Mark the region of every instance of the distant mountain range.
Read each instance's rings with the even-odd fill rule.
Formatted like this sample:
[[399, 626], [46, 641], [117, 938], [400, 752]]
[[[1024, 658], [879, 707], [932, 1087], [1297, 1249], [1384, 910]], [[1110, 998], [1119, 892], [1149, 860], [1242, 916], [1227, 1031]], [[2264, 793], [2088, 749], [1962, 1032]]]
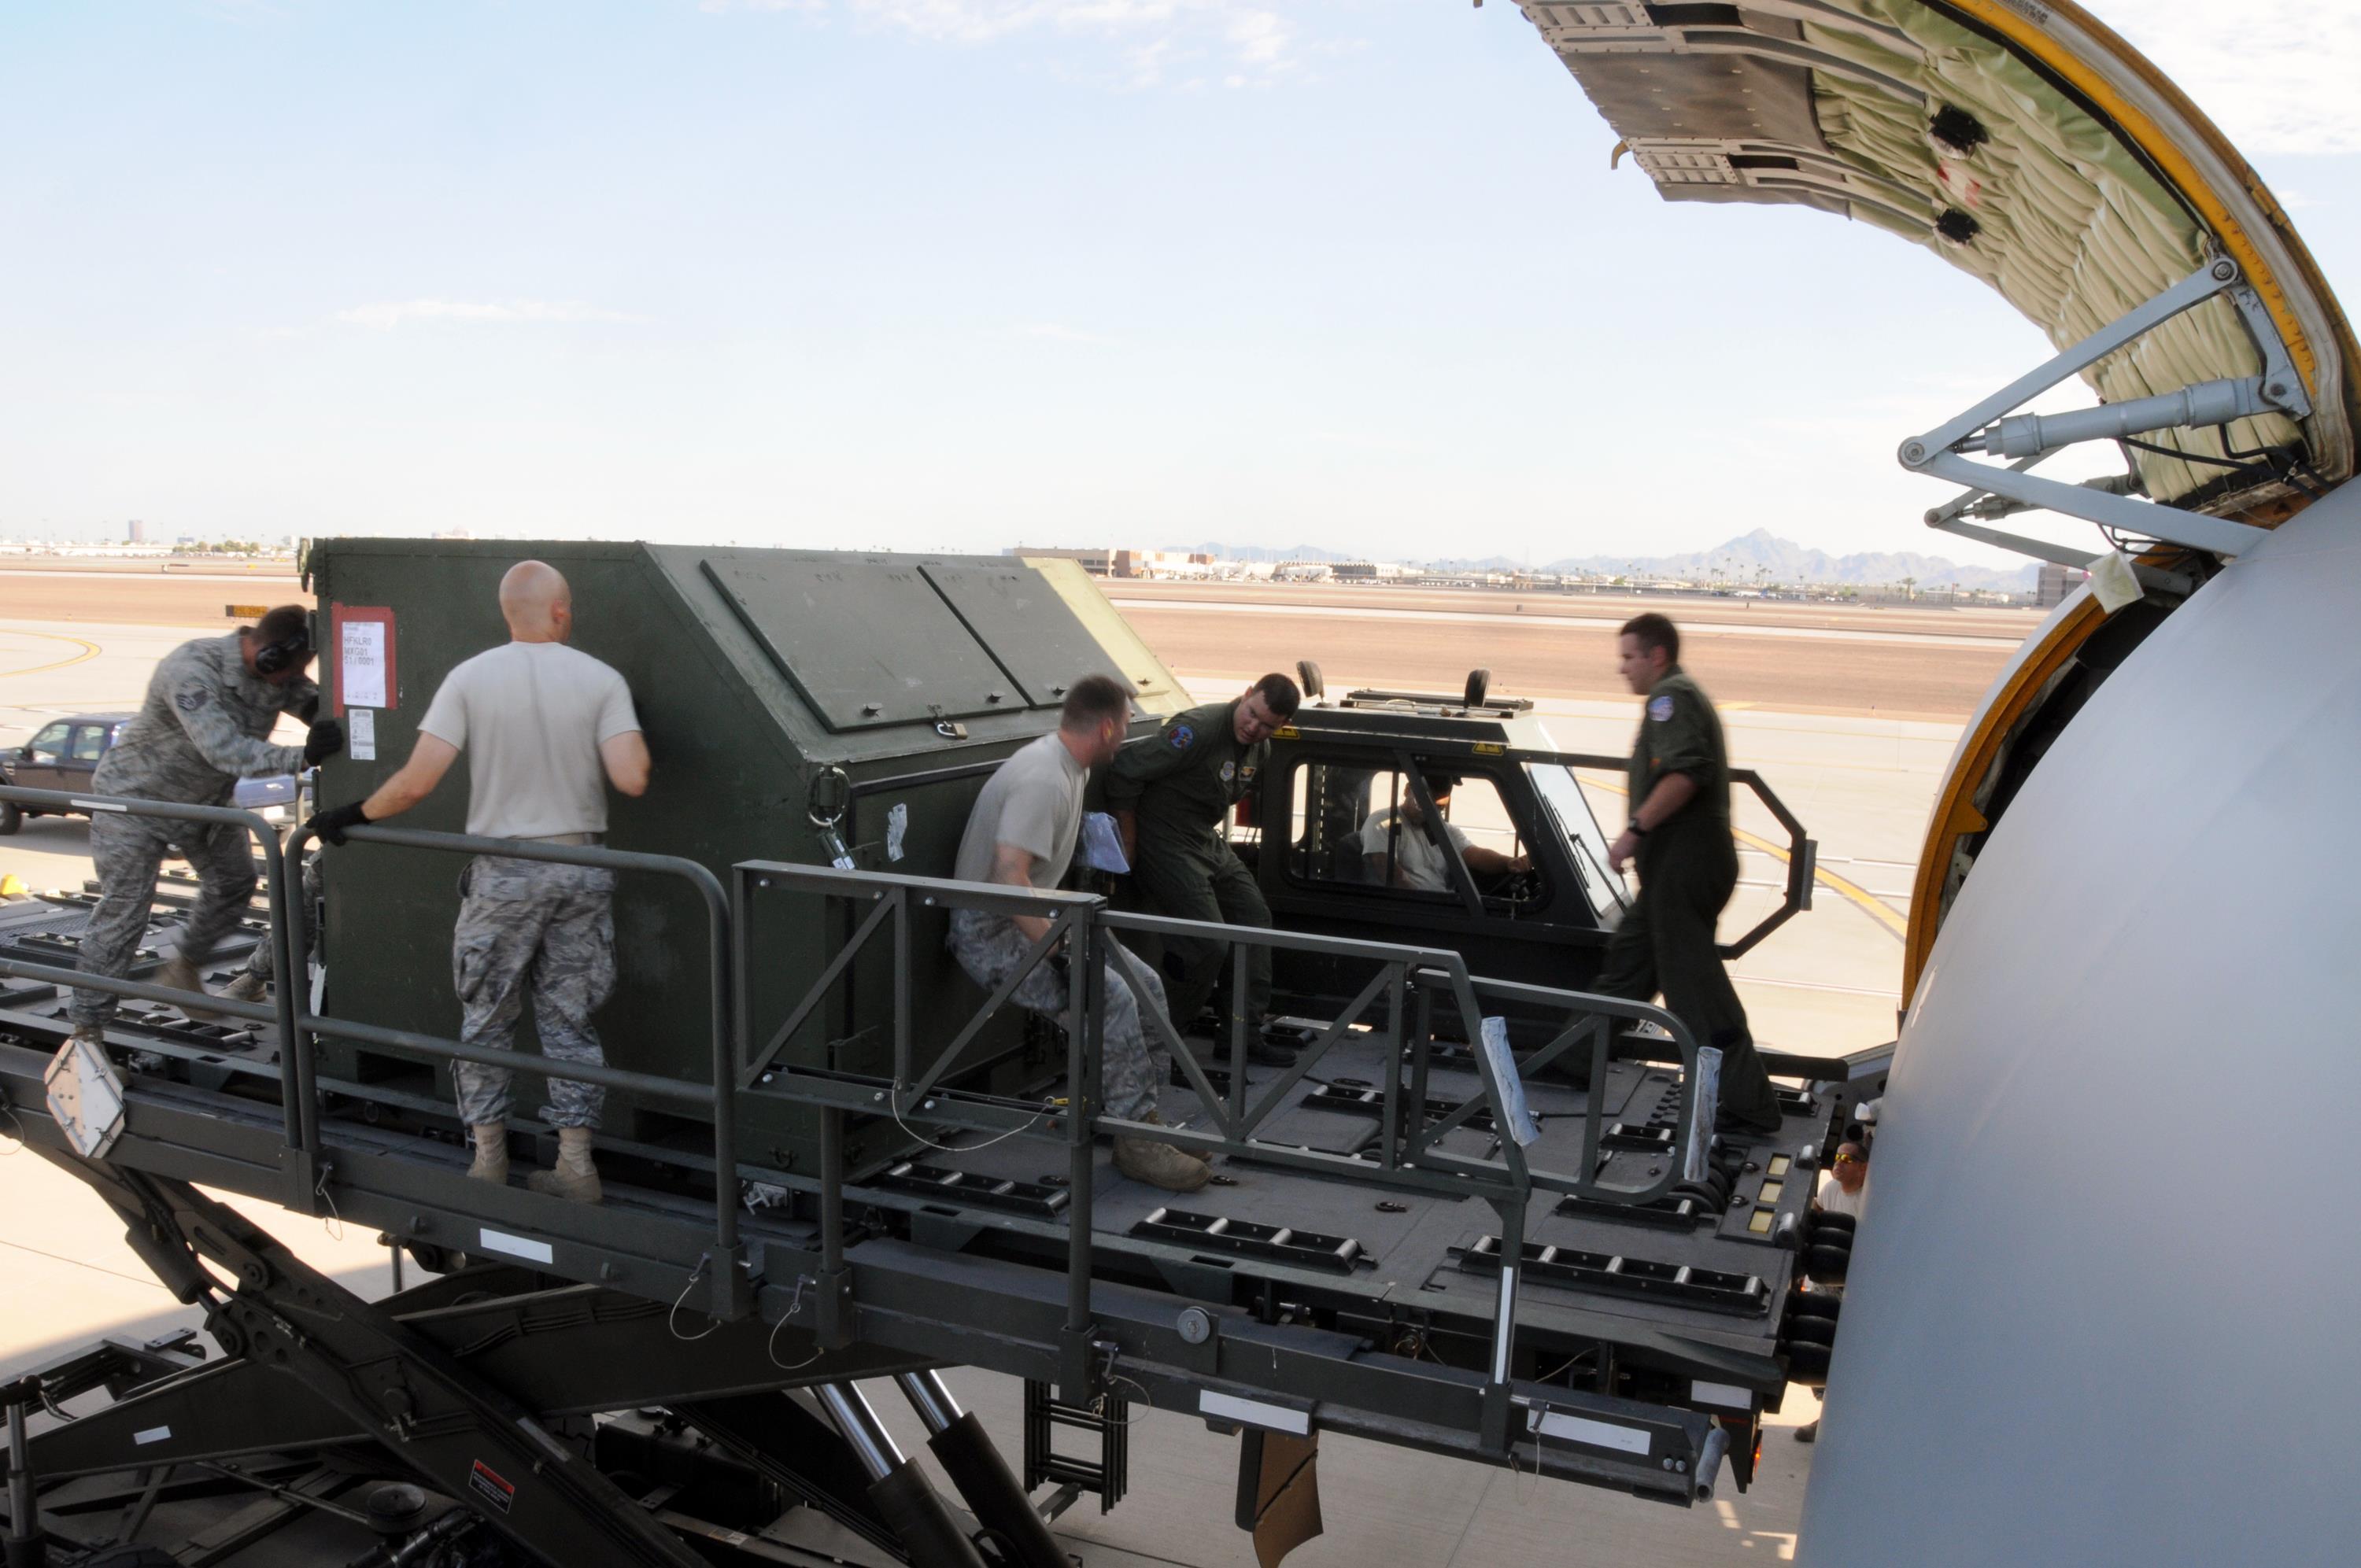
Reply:
[[[2029, 591], [2035, 585], [2038, 567], [2032, 562], [2013, 569], [1970, 565], [1913, 552], [1862, 553], [1838, 556], [1778, 537], [1759, 528], [1712, 549], [1666, 555], [1595, 555], [1554, 560], [1535, 569], [1556, 574], [1579, 573], [1677, 578], [1711, 584], [1717, 567], [1728, 582], [1743, 585], [1762, 581], [1864, 586], [1895, 584], [1907, 577], [1927, 587], [1947, 585], [2014, 592]], [[1207, 543], [1167, 548], [1210, 553], [1225, 559], [1250, 562], [1302, 561], [1327, 562], [1364, 559], [1365, 555], [1301, 544], [1279, 549]], [[1443, 570], [1514, 571], [1526, 568], [1523, 562], [1499, 555], [1485, 558], [1441, 560], [1421, 564]]]
[[1664, 556], [1598, 555], [1552, 562], [1544, 570], [1669, 576], [1710, 582], [1713, 570], [1719, 567], [1726, 580], [1751, 584], [1762, 568], [1766, 581], [1867, 586], [1900, 583], [1906, 576], [1924, 587], [1955, 583], [1963, 587], [2026, 592], [2036, 586], [2038, 565], [2030, 562], [2014, 569], [1968, 565], [1914, 552], [1864, 553], [1837, 556], [1779, 538], [1759, 528], [1713, 549]]

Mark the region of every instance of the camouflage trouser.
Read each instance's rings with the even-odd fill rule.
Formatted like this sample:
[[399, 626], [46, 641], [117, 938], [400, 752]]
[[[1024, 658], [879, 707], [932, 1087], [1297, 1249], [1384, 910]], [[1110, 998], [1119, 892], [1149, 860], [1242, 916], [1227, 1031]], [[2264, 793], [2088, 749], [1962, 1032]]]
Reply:
[[[103, 892], [81, 941], [78, 967], [85, 972], [127, 979], [150, 917], [160, 863], [175, 843], [201, 879], [194, 905], [178, 936], [178, 949], [202, 968], [222, 938], [244, 915], [257, 884], [250, 836], [236, 828], [98, 813], [90, 822], [91, 850]], [[76, 1028], [102, 1027], [116, 1008], [116, 998], [102, 992], [73, 991], [70, 1014]]]
[[[322, 896], [320, 858], [316, 850], [308, 856], [302, 873], [300, 895], [305, 925], [307, 953], [318, 943]], [[273, 981], [275, 969], [274, 942], [266, 941], [257, 945], [250, 955], [246, 967], [247, 972], [267, 982]]]
[[[1125, 1120], [1140, 1120], [1157, 1108], [1159, 1068], [1146, 1041], [1139, 1002], [1115, 966], [1119, 962], [1136, 978], [1156, 1008], [1165, 1006], [1163, 989], [1154, 972], [1109, 937], [1104, 938], [1104, 1055], [1101, 1068], [1104, 1113]], [[971, 978], [990, 992], [1017, 968], [1030, 944], [1009, 919], [961, 908], [952, 912], [949, 947]], [[1027, 1009], [1061, 1017], [1069, 1001], [1066, 981], [1045, 959], [1013, 992], [1011, 999]]]
[[[615, 981], [611, 872], [601, 869], [484, 855], [470, 862], [461, 878], [462, 907], [454, 931], [454, 982], [463, 1011], [461, 1041], [508, 1050], [529, 986], [542, 1056], [546, 1059], [603, 1065], [604, 1058], [589, 1016], [610, 996]], [[456, 1061], [453, 1067], [459, 1116], [469, 1125], [504, 1121], [509, 1113], [511, 1074], [509, 1069]], [[599, 1086], [552, 1079], [541, 1118], [554, 1127], [598, 1127], [605, 1092]]]

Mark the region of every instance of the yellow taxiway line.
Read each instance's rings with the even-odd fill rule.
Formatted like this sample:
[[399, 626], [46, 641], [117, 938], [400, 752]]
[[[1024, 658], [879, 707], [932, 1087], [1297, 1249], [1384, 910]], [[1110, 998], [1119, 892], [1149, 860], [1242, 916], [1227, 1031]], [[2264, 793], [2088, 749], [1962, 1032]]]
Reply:
[[78, 645], [82, 651], [73, 656], [22, 669], [0, 671], [0, 678], [35, 674], [73, 665], [97, 656], [103, 651], [97, 643], [73, 636], [40, 632], [13, 628], [0, 628], [0, 635], [8, 635], [42, 638]]
[[[1814, 865], [1814, 881], [1861, 906], [1898, 941], [1906, 939], [1907, 919], [1873, 894], [1840, 875]], [[1786, 849], [1772, 841], [1733, 826], [1732, 837], [1740, 842], [1765, 853], [1785, 865], [1793, 858]], [[1600, 780], [1593, 780], [1594, 786], [1628, 797], [1626, 787]]]

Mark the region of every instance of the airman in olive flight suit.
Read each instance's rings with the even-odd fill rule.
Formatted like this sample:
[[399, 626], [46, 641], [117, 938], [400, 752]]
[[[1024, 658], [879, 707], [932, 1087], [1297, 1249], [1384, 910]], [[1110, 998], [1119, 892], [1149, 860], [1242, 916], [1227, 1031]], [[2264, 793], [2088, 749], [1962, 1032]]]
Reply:
[[[1292, 679], [1270, 674], [1233, 701], [1193, 708], [1170, 718], [1157, 737], [1125, 748], [1108, 770], [1104, 796], [1122, 830], [1134, 883], [1146, 912], [1176, 918], [1268, 927], [1272, 919], [1252, 875], [1230, 847], [1222, 827], [1231, 807], [1250, 790], [1268, 761], [1268, 737], [1295, 713], [1301, 696]], [[1170, 1015], [1178, 1030], [1191, 1026], [1222, 977], [1224, 948], [1215, 942], [1168, 938], [1165, 959]], [[1268, 1011], [1272, 980], [1269, 948], [1249, 947], [1246, 994], [1230, 1000], [1257, 1031]]]
[[1774, 1092], [1752, 1042], [1747, 1016], [1719, 954], [1715, 924], [1736, 887], [1737, 860], [1731, 829], [1727, 751], [1720, 722], [1708, 697], [1677, 664], [1678, 635], [1667, 618], [1651, 612], [1626, 624], [1620, 637], [1621, 671], [1633, 690], [1647, 699], [1628, 771], [1631, 824], [1610, 849], [1616, 869], [1635, 861], [1640, 890], [1612, 938], [1594, 988], [1602, 994], [1645, 1002], [1661, 992], [1665, 1008], [1690, 1028], [1697, 1042], [1721, 1050], [1719, 1127], [1727, 1134], [1768, 1135], [1779, 1131], [1780, 1114]]

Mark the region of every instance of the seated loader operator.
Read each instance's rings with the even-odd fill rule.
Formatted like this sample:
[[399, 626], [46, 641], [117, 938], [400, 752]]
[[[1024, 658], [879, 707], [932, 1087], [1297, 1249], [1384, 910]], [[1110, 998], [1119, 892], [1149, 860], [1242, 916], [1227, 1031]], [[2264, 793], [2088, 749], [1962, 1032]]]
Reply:
[[[1358, 831], [1360, 846], [1373, 882], [1407, 890], [1445, 894], [1454, 892], [1444, 850], [1429, 835], [1415, 792], [1405, 791], [1398, 806], [1374, 811]], [[1530, 855], [1509, 856], [1488, 848], [1474, 845], [1464, 831], [1444, 818], [1435, 825], [1472, 873], [1492, 877], [1531, 870]], [[1446, 812], [1455, 780], [1442, 774], [1425, 774], [1422, 781], [1439, 813]]]
[[[1223, 826], [1232, 806], [1248, 793], [1268, 756], [1268, 738], [1297, 711], [1301, 692], [1289, 676], [1271, 673], [1250, 686], [1239, 698], [1188, 710], [1167, 720], [1157, 737], [1120, 751], [1110, 770], [1104, 796], [1118, 824], [1142, 907], [1148, 914], [1195, 921], [1268, 927], [1272, 917], [1254, 879], [1228, 843]], [[1227, 967], [1224, 943], [1167, 938], [1165, 945], [1171, 1018], [1177, 1031], [1191, 1030]], [[1273, 986], [1270, 949], [1257, 944], [1248, 948], [1246, 995], [1229, 1000], [1246, 1017], [1254, 1059], [1287, 1065], [1294, 1058], [1261, 1037]]]
[[[91, 786], [100, 795], [224, 807], [234, 796], [236, 779], [295, 772], [343, 749], [343, 727], [335, 719], [313, 723], [302, 747], [272, 745], [266, 740], [283, 711], [311, 721], [318, 709], [318, 690], [306, 673], [313, 657], [309, 614], [301, 605], [273, 608], [251, 629], [183, 643], [158, 663], [139, 712], [97, 765]], [[257, 883], [250, 834], [241, 828], [103, 812], [93, 814], [89, 839], [102, 894], [80, 943], [78, 966], [83, 972], [126, 978], [149, 921], [160, 861], [176, 845], [199, 877], [199, 888], [174, 954], [154, 978], [159, 985], [202, 993], [201, 967], [247, 907]], [[75, 1034], [98, 1040], [117, 1003], [110, 993], [75, 990], [70, 1012]], [[193, 1019], [216, 1015], [192, 1004], [183, 1009]]]
[[[462, 751], [470, 751], [468, 834], [560, 845], [598, 844], [607, 827], [606, 784], [631, 797], [645, 793], [651, 765], [630, 691], [620, 672], [566, 645], [573, 627], [570, 590], [562, 574], [542, 561], [524, 561], [502, 576], [498, 598], [513, 640], [459, 663], [434, 694], [408, 762], [365, 801], [318, 812], [309, 826], [330, 843], [342, 844], [344, 829], [392, 817], [427, 797]], [[610, 995], [615, 979], [611, 870], [485, 853], [470, 861], [461, 878], [462, 905], [454, 933], [453, 979], [463, 1011], [462, 1042], [508, 1050], [529, 987], [544, 1058], [602, 1066], [605, 1058], [590, 1016]], [[601, 1086], [551, 1079], [542, 1116], [559, 1135], [556, 1166], [527, 1179], [533, 1190], [593, 1203], [603, 1195], [590, 1150], [605, 1097]], [[469, 1177], [506, 1183], [511, 1071], [457, 1060], [452, 1064], [460, 1116], [470, 1126], [475, 1152]]]
[[[1123, 746], [1131, 715], [1129, 694], [1109, 676], [1093, 675], [1077, 680], [1064, 696], [1059, 730], [1031, 741], [1002, 763], [981, 790], [958, 850], [954, 875], [959, 881], [993, 883], [1021, 889], [1053, 889], [1064, 879], [1074, 853], [1090, 768], [1106, 764]], [[1163, 990], [1153, 972], [1109, 937], [1104, 944], [1103, 1111], [1127, 1121], [1156, 1122], [1159, 1073], [1147, 1045], [1139, 1002], [1115, 967], [1120, 963], [1137, 980], [1153, 1005], [1163, 1006]], [[952, 911], [948, 945], [970, 977], [989, 992], [996, 990], [1049, 928], [1047, 917], [960, 908]], [[1126, 1176], [1170, 1190], [1193, 1191], [1207, 1184], [1210, 1168], [1196, 1156], [1153, 1140], [1120, 1135], [1114, 1140], [1114, 1162]], [[1056, 1016], [1067, 1006], [1072, 976], [1054, 954], [1028, 972], [1011, 996], [1020, 1006]]]

